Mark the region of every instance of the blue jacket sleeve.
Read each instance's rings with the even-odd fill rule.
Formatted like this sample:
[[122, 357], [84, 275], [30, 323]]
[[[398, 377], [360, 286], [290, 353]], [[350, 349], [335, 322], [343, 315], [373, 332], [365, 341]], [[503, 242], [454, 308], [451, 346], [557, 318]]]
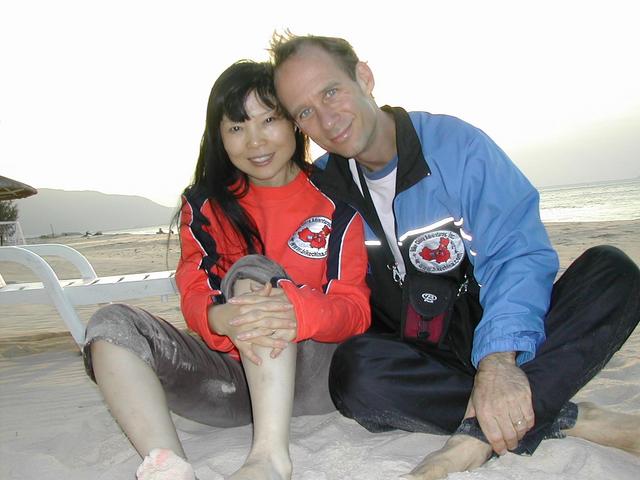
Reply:
[[537, 349], [545, 339], [544, 318], [549, 307], [551, 291], [558, 268], [558, 258], [550, 243], [547, 233], [540, 219], [538, 192], [497, 145], [481, 131], [477, 130], [468, 143], [459, 186], [464, 227], [471, 239], [466, 241], [474, 267], [474, 274], [480, 286], [480, 301], [484, 310], [483, 316], [475, 331], [471, 361], [476, 367], [482, 358], [492, 353], [508, 351], [517, 351], [517, 363], [521, 364], [534, 358]]

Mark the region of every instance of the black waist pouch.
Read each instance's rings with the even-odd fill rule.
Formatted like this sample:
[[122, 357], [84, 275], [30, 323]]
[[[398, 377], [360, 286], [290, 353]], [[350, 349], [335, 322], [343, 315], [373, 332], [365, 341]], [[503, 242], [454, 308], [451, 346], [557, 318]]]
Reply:
[[447, 333], [454, 305], [458, 298], [459, 284], [451, 278], [431, 275], [417, 274], [412, 273], [405, 276], [403, 287], [403, 309], [402, 331], [404, 340], [423, 342], [433, 346], [446, 347], [443, 343]]
[[453, 352], [458, 360], [467, 368], [472, 368], [470, 360], [474, 330], [482, 315], [482, 309], [478, 301], [479, 288], [473, 277], [473, 269], [465, 251], [459, 228], [452, 224], [439, 226], [438, 230], [419, 233], [404, 239], [400, 249], [402, 253], [406, 269], [403, 287], [403, 308], [402, 331], [403, 339], [421, 344], [428, 348], [436, 348], [440, 350]]
[[419, 344], [428, 349], [435, 348], [442, 351], [449, 352], [470, 372], [474, 371], [471, 361], [474, 331], [482, 316], [483, 311], [478, 298], [479, 288], [475, 281], [466, 279], [460, 284], [449, 278], [440, 277], [432, 278], [421, 278], [417, 276], [406, 276], [403, 290], [405, 308], [402, 321], [402, 332], [404, 340]]

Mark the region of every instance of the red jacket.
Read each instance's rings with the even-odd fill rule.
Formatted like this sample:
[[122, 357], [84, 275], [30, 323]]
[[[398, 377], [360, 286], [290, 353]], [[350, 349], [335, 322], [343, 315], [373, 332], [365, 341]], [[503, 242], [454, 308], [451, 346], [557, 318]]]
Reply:
[[[367, 330], [370, 324], [369, 290], [365, 282], [367, 264], [362, 219], [352, 208], [343, 203], [335, 202], [318, 190], [303, 173], [284, 187], [258, 187], [251, 184], [248, 194], [238, 201], [253, 218], [265, 246], [265, 255], [282, 265], [293, 281], [281, 280], [279, 284], [294, 307], [298, 325], [297, 341], [312, 339], [323, 342], [339, 342]], [[227, 218], [204, 197], [193, 191], [183, 197], [180, 233], [182, 255], [175, 275], [181, 297], [181, 308], [188, 326], [199, 334], [212, 349], [230, 353], [239, 359], [237, 351], [229, 338], [215, 334], [209, 329], [208, 312], [210, 305], [225, 301], [219, 289], [221, 280], [232, 264], [247, 253]]]

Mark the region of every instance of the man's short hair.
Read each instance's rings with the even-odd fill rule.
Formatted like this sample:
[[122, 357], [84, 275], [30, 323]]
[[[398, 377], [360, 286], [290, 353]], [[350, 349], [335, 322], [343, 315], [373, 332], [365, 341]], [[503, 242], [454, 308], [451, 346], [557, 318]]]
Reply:
[[315, 46], [321, 48], [332, 56], [343, 70], [352, 80], [356, 80], [356, 69], [359, 59], [350, 43], [341, 38], [310, 35], [298, 36], [287, 30], [282, 34], [275, 32], [272, 37], [269, 50], [274, 70], [277, 70], [285, 61], [298, 52], [305, 46]]

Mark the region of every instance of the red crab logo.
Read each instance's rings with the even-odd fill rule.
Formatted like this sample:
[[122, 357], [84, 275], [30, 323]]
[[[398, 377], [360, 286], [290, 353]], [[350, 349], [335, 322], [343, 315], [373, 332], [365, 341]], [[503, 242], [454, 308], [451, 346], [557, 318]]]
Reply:
[[327, 242], [327, 238], [331, 231], [331, 229], [325, 225], [320, 232], [315, 232], [311, 231], [307, 226], [302, 231], [298, 232], [298, 237], [304, 242], [308, 243], [311, 247], [316, 248], [321, 248], [325, 247]]
[[288, 246], [297, 253], [308, 258], [326, 258], [329, 239], [332, 230], [331, 226], [331, 222], [327, 217], [321, 216], [314, 216], [305, 220], [290, 237], [288, 242]]
[[418, 235], [410, 244], [408, 253], [411, 265], [416, 268], [419, 272], [437, 274], [446, 272], [454, 269], [463, 261], [465, 254], [464, 245], [461, 237], [457, 232], [449, 230], [437, 230]]
[[448, 248], [450, 242], [449, 238], [441, 237], [439, 241], [439, 245], [434, 249], [428, 248], [430, 247], [425, 247], [420, 251], [420, 255], [424, 260], [431, 261], [435, 260], [437, 263], [441, 263], [445, 262], [451, 258], [451, 254]]

